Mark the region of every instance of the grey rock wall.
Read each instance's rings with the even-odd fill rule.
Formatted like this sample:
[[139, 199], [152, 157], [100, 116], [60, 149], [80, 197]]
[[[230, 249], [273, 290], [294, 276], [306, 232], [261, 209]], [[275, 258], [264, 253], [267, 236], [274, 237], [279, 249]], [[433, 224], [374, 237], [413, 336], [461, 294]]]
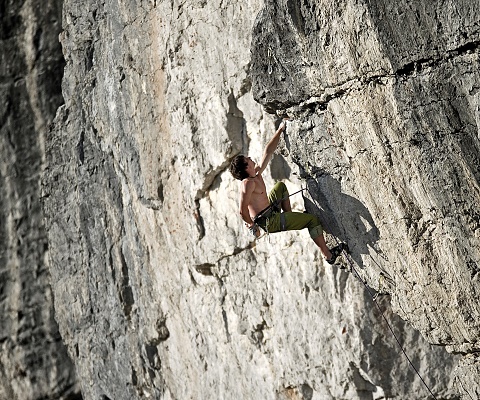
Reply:
[[466, 361], [460, 363], [458, 375], [473, 377], [466, 389], [476, 397], [479, 392], [478, 384], [473, 382], [478, 376], [479, 322], [479, 180], [480, 176], [478, 118], [480, 11], [478, 4], [469, 2], [422, 2], [421, 6], [405, 2], [340, 2], [306, 2], [294, 7], [287, 0], [273, 8], [268, 2], [256, 24], [252, 56], [255, 97], [269, 108], [282, 109], [298, 118], [290, 131], [285, 152], [300, 166], [302, 175], [311, 191], [311, 209], [319, 213], [332, 233], [351, 244], [354, 258], [371, 287], [391, 293], [393, 310], [420, 331], [430, 342], [446, 346], [449, 351], [466, 354]]
[[[478, 246], [476, 232], [478, 188], [477, 48], [478, 10], [464, 2], [425, 4], [417, 10], [414, 4], [310, 1], [175, 1], [64, 1], [62, 44], [66, 65], [63, 83], [64, 104], [59, 110], [46, 143], [47, 169], [42, 182], [56, 316], [62, 337], [74, 361], [85, 399], [232, 399], [425, 399], [429, 393], [407, 363], [363, 285], [346, 271], [325, 264], [306, 232], [282, 233], [253, 242], [238, 217], [238, 187], [227, 171], [230, 158], [243, 151], [258, 159], [275, 125], [271, 110], [294, 117], [271, 169], [266, 172], [268, 184], [283, 178], [292, 192], [306, 184], [310, 195], [293, 199], [295, 209], [318, 211], [328, 231], [351, 244], [355, 264], [370, 286], [385, 294], [378, 301], [423, 378], [439, 399], [455, 399], [478, 393], [478, 365], [474, 351], [478, 349]], [[447, 354], [446, 347], [464, 356]]]
[[44, 162], [44, 154], [47, 126], [53, 119], [57, 108], [62, 102], [60, 86], [64, 64], [58, 37], [61, 27], [61, 1], [48, 1], [41, 4], [29, 0], [18, 2], [3, 2], [0, 8], [0, 52], [1, 56], [0, 79], [0, 89], [2, 104], [0, 111], [0, 336], [0, 399], [73, 399], [79, 396], [73, 365], [62, 342], [54, 316], [53, 303], [47, 260], [48, 246], [42, 209], [40, 180]]

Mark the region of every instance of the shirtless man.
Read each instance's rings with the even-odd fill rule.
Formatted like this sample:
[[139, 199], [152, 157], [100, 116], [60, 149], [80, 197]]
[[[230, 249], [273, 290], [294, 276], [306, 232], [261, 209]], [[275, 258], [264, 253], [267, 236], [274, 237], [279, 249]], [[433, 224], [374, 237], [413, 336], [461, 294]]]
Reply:
[[333, 264], [336, 259], [347, 246], [343, 243], [331, 249], [327, 247], [323, 234], [323, 229], [317, 217], [309, 213], [292, 212], [287, 189], [284, 183], [278, 181], [267, 197], [266, 185], [261, 175], [271, 159], [278, 145], [281, 134], [285, 128], [286, 121], [284, 120], [266, 146], [260, 165], [255, 164], [250, 157], [239, 155], [232, 160], [230, 167], [230, 171], [235, 178], [241, 181], [240, 206], [240, 214], [247, 227], [258, 237], [257, 226], [270, 233], [288, 230], [296, 230], [308, 228], [311, 237], [319, 248], [328, 263]]

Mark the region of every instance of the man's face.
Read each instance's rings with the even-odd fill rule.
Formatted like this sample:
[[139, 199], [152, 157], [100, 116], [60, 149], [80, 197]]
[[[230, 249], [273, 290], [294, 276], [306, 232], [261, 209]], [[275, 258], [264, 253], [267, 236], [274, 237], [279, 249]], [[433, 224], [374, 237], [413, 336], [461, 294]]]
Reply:
[[254, 176], [255, 174], [255, 165], [256, 165], [254, 161], [249, 157], [245, 157], [245, 161], [247, 162], [246, 171], [250, 176]]

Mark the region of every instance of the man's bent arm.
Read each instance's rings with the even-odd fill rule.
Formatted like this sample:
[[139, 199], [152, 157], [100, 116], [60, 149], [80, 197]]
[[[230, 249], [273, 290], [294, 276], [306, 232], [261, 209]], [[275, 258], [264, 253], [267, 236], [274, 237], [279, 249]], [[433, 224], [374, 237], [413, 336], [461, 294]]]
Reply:
[[281, 133], [285, 130], [286, 121], [284, 120], [279, 127], [265, 148], [263, 156], [261, 161], [257, 169], [257, 174], [261, 174], [265, 169], [278, 145], [280, 139]]

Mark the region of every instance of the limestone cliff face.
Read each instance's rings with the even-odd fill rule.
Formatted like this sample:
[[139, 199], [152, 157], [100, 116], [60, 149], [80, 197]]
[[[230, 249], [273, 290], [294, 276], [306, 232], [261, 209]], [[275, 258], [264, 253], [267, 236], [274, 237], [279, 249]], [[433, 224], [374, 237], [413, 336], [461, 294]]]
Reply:
[[53, 119], [57, 108], [62, 102], [60, 83], [64, 64], [58, 37], [61, 27], [61, 1], [36, 2], [28, 0], [4, 3], [0, 7], [0, 52], [2, 57], [0, 77], [0, 90], [2, 102], [0, 113], [0, 335], [0, 399], [71, 399], [78, 395], [73, 365], [62, 342], [54, 316], [53, 303], [46, 257], [48, 246], [40, 198], [41, 194], [40, 178], [44, 163], [44, 149], [47, 126]]
[[[353, 256], [370, 285], [391, 294], [394, 311], [420, 331], [430, 342], [448, 346], [448, 350], [469, 354], [468, 361], [480, 348], [479, 307], [480, 190], [479, 86], [480, 5], [461, 1], [449, 3], [423, 2], [421, 7], [413, 7], [407, 2], [346, 2], [333, 6], [326, 2], [314, 2], [295, 7], [291, 1], [275, 8], [266, 5], [256, 23], [252, 58], [255, 96], [271, 108], [287, 109], [288, 114], [299, 116], [289, 136], [288, 154], [301, 168], [303, 177], [311, 189], [312, 201], [320, 200], [320, 212], [333, 233], [352, 244]], [[478, 370], [469, 363], [467, 369], [476, 374]], [[384, 288], [384, 276], [390, 277]]]
[[[470, 2], [423, 2], [421, 7], [408, 2], [259, 1], [238, 2], [188, 0], [181, 2], [64, 1], [61, 40], [66, 63], [63, 85], [64, 99], [46, 143], [47, 168], [43, 182], [50, 265], [56, 312], [62, 337], [75, 363], [85, 399], [232, 399], [382, 399], [425, 399], [428, 393], [402, 357], [398, 347], [361, 283], [347, 272], [323, 263], [307, 232], [280, 233], [255, 242], [247, 234], [237, 214], [238, 187], [226, 170], [232, 156], [244, 151], [258, 158], [274, 128], [273, 111], [295, 117], [284, 136], [279, 153], [266, 173], [269, 184], [283, 178], [291, 191], [305, 184], [309, 190], [304, 206], [320, 215], [328, 231], [351, 245], [355, 265], [371, 286], [386, 295], [378, 300], [417, 368], [439, 400], [478, 395], [478, 272], [478, 33], [480, 12]], [[295, 207], [303, 210], [304, 201], [296, 196]], [[447, 354], [445, 347], [464, 356]]]

